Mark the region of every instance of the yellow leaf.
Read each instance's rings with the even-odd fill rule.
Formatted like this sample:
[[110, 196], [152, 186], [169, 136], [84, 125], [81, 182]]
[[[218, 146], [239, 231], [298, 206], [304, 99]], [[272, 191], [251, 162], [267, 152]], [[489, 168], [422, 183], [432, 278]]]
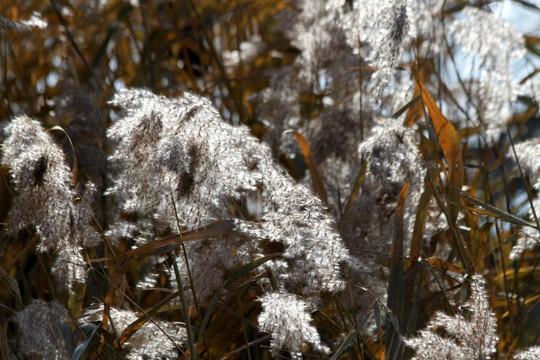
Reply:
[[463, 273], [463, 269], [448, 262], [442, 259], [434, 257], [432, 257], [428, 259], [428, 263], [433, 267], [442, 269], [454, 272], [455, 273], [459, 273], [459, 274]]
[[461, 179], [463, 169], [462, 164], [461, 149], [460, 138], [452, 123], [447, 120], [442, 113], [433, 98], [421, 82], [417, 80], [418, 87], [420, 88], [422, 99], [428, 110], [436, 134], [443, 153], [448, 165], [450, 178], [453, 185], [459, 188], [459, 183]]
[[304, 136], [296, 131], [292, 131], [297, 140], [299, 144], [304, 155], [305, 160], [310, 171], [312, 179], [314, 191], [320, 197], [322, 201], [326, 204], [328, 203], [327, 198], [327, 194], [324, 186], [321, 179], [314, 160], [308, 143]]

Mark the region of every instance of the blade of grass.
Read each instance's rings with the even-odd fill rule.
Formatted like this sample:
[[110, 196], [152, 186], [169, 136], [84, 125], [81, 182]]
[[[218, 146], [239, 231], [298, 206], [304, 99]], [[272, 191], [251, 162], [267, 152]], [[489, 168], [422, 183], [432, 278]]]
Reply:
[[367, 316], [358, 326], [354, 331], [349, 332], [345, 338], [342, 343], [334, 353], [331, 358], [330, 360], [334, 360], [338, 359], [341, 354], [349, 347], [365, 324], [369, 318], [371, 316]]
[[17, 281], [8, 274], [0, 267], [0, 283], [2, 283], [5, 288], [9, 289], [9, 291], [14, 297], [16, 301], [17, 307], [18, 310], [22, 310], [24, 306], [22, 300], [19, 287]]
[[178, 287], [184, 313], [188, 338], [188, 343], [190, 352], [190, 356], [192, 360], [196, 360], [198, 358], [198, 354], [195, 345], [193, 331], [191, 326], [191, 322], [189, 310], [189, 306], [187, 300], [185, 296], [184, 289], [180, 273], [178, 267], [176, 259], [173, 256], [172, 262]]
[[[397, 318], [401, 315], [403, 307], [403, 249], [404, 236], [403, 227], [403, 223], [405, 203], [406, 197], [411, 183], [406, 182], [403, 186], [396, 206], [394, 222], [394, 237], [392, 245], [392, 253], [390, 269], [390, 276], [387, 294], [387, 306]], [[392, 327], [388, 320], [386, 326], [386, 337], [385, 341], [386, 349], [386, 359], [401, 359], [401, 340], [399, 324]]]
[[413, 107], [420, 101], [421, 97], [422, 96], [416, 96], [406, 104], [392, 115], [393, 120], [394, 119], [397, 119], [406, 111]]
[[77, 159], [73, 143], [70, 136], [69, 135], [62, 127], [58, 126], [54, 126], [47, 130], [48, 131], [61, 131], [67, 138], [70, 144], [73, 156], [73, 157], [72, 180], [73, 184], [77, 184], [78, 168], [77, 163]]
[[473, 261], [471, 260], [471, 256], [468, 249], [465, 244], [460, 232], [455, 223], [455, 214], [453, 218], [449, 210], [445, 205], [444, 196], [441, 190], [441, 188], [437, 188], [433, 182], [428, 178], [427, 183], [429, 186], [431, 192], [436, 200], [439, 207], [444, 214], [447, 220], [449, 227], [449, 229], [457, 249], [462, 262], [463, 262], [465, 268], [469, 271], [473, 271]]
[[96, 334], [101, 328], [99, 325], [95, 327], [90, 336], [79, 345], [77, 347], [73, 353], [71, 357], [71, 360], [79, 360], [84, 353], [86, 351], [92, 340]]
[[362, 166], [357, 177], [352, 191], [348, 199], [344, 210], [341, 216], [340, 222], [338, 227], [342, 227], [341, 226], [343, 222], [350, 210], [354, 202], [357, 197], [365, 179], [367, 170], [367, 161], [362, 161]]
[[[110, 278], [109, 282], [110, 286], [104, 302], [105, 306], [109, 307], [112, 305], [114, 294], [116, 290], [120, 290], [122, 281], [127, 270], [130, 262], [131, 258], [123, 254], [118, 260]], [[103, 325], [106, 329], [108, 319], [104, 318]], [[105, 317], [107, 317], [106, 312], [104, 312]]]
[[78, 319], [80, 314], [82, 310], [84, 297], [86, 290], [86, 282], [81, 284], [74, 284], [73, 289], [73, 294], [70, 294], [68, 301], [68, 308], [69, 312], [73, 319]]
[[434, 257], [432, 257], [428, 259], [427, 260], [431, 267], [443, 269], [449, 271], [455, 272], [456, 273], [461, 274], [463, 273], [463, 269], [448, 262], [442, 259]]
[[115, 22], [113, 24], [109, 26], [106, 36], [104, 40], [98, 49], [94, 58], [92, 62], [92, 68], [94, 72], [97, 69], [100, 64], [106, 53], [106, 50], [114, 33], [118, 30], [118, 26]]
[[425, 226], [431, 198], [431, 193], [428, 186], [425, 186], [424, 190], [421, 195], [420, 200], [416, 212], [415, 222], [411, 239], [411, 243], [409, 255], [409, 262], [407, 268], [411, 269], [412, 267], [417, 261], [420, 255], [420, 251], [422, 246]]
[[314, 160], [308, 143], [304, 136], [297, 131], [292, 131], [297, 140], [303, 153], [306, 162], [310, 171], [312, 179], [314, 191], [321, 199], [325, 203], [323, 204], [328, 204], [327, 194]]
[[[82, 343], [76, 347], [71, 357], [72, 360], [85, 359], [89, 358], [88, 351], [93, 350], [96, 354], [96, 356], [90, 358], [109, 359], [113, 360], [116, 359], [116, 354], [114, 345], [115, 341], [114, 335], [103, 329], [103, 323], [98, 323], [95, 327], [90, 336]], [[95, 346], [102, 343], [102, 347]]]
[[516, 336], [509, 350], [508, 355], [512, 356], [516, 349], [517, 348], [522, 348], [529, 344], [535, 344], [538, 340], [540, 332], [540, 302], [537, 302], [529, 311], [525, 316], [518, 327]]
[[12, 359], [12, 358], [10, 354], [11, 352], [9, 347], [8, 332], [8, 322], [1, 319], [0, 324], [0, 360], [8, 360]]
[[255, 260], [243, 266], [238, 270], [231, 275], [220, 287], [216, 292], [211, 301], [202, 322], [197, 340], [197, 343], [200, 343], [211, 318], [218, 299], [221, 294], [222, 290], [227, 286], [233, 282], [246, 275], [255, 269], [267, 262], [277, 257], [282, 256], [282, 254], [271, 254]]
[[167, 253], [181, 247], [183, 241], [202, 240], [227, 235], [232, 229], [232, 222], [226, 221], [222, 221], [207, 226], [200, 229], [182, 234], [182, 236], [178, 235], [172, 236], [164, 239], [151, 242], [140, 247], [129, 251], [123, 254], [119, 257], [110, 279], [110, 287], [104, 302], [105, 306], [111, 306], [115, 292], [121, 288], [121, 284], [130, 262], [134, 258], [157, 254]]
[[203, 240], [213, 238], [220, 238], [229, 234], [233, 229], [234, 225], [233, 221], [220, 221], [199, 229], [184, 233], [181, 235], [175, 235], [158, 240], [153, 241], [125, 253], [125, 256], [130, 257], [138, 257], [171, 252], [181, 247], [183, 242], [190, 241]]
[[171, 294], [170, 294], [149, 310], [144, 312], [140, 317], [125, 328], [120, 336], [119, 341], [120, 344], [124, 344], [135, 332], [156, 314], [157, 314], [162, 307], [170, 301], [177, 297], [181, 291], [179, 290]]
[[99, 77], [96, 76], [94, 72], [92, 67], [82, 52], [71, 32], [65, 19], [55, 0], [49, 0], [50, 3], [64, 30], [66, 37], [78, 56], [79, 56], [89, 73], [89, 77], [94, 81], [100, 91], [104, 91], [104, 86]]
[[252, 341], [245, 345], [239, 347], [221, 357], [221, 360], [224, 360], [232, 356], [250, 348], [251, 347], [270, 341], [272, 337], [271, 335], [265, 335], [260, 338]]
[[451, 183], [456, 187], [460, 188], [462, 179], [463, 168], [460, 139], [458, 134], [451, 122], [448, 121], [444, 116], [431, 95], [425, 88], [417, 76], [416, 81], [420, 89], [422, 99], [428, 110], [431, 120], [433, 126], [445, 158], [446, 158], [448, 165]]
[[379, 337], [379, 341], [381, 342], [381, 348], [382, 346], [382, 340], [383, 334], [381, 320], [381, 315], [379, 305], [379, 301], [377, 298], [374, 303], [374, 311], [375, 323], [377, 328], [377, 332]]
[[412, 303], [411, 311], [410, 311], [406, 329], [409, 336], [411, 336], [415, 333], [416, 327], [416, 323], [418, 318], [418, 314], [420, 305], [420, 296], [423, 276], [427, 262], [425, 260], [422, 264], [416, 285], [415, 297]]
[[[191, 357], [195, 359], [198, 355], [195, 351], [193, 333], [192, 329], [188, 303], [184, 292], [177, 263], [176, 258], [172, 256], [172, 263], [174, 268], [175, 274], [180, 291], [180, 295], [185, 316], [187, 328], [189, 345]], [[197, 314], [201, 322], [202, 321], [201, 314], [201, 309], [200, 309], [195, 288], [187, 254], [185, 247], [181, 225], [177, 210], [177, 205], [174, 199], [174, 196], [171, 192], [171, 199], [173, 206], [178, 230], [182, 249], [181, 249], [186, 267], [189, 283], [193, 297], [195, 307], [197, 310]], [[207, 339], [203, 338], [205, 345]]]
[[525, 182], [523, 183], [526, 184], [525, 188], [527, 192], [529, 203], [535, 222], [537, 226], [535, 227], [540, 230], [540, 222], [536, 213], [536, 210], [533, 204], [533, 198], [534, 198], [531, 190], [532, 188], [526, 179], [524, 175], [517, 155], [512, 137], [509, 131], [507, 130], [508, 135], [514, 156], [520, 175], [521, 179]]
[[495, 207], [487, 203], [481, 201], [463, 191], [456, 189], [454, 189], [460, 196], [483, 208], [484, 209], [479, 209], [468, 207], [467, 208], [472, 211], [479, 214], [491, 216], [505, 220], [505, 221], [525, 226], [536, 228], [536, 226], [509, 213]]
[[227, 235], [232, 229], [232, 222], [225, 221], [212, 224], [197, 230], [180, 235], [172, 236], [164, 239], [151, 242], [140, 247], [129, 251], [123, 254], [119, 257], [116, 265], [110, 278], [110, 282], [111, 286], [104, 302], [108, 306], [112, 305], [113, 298], [115, 291], [120, 289], [122, 281], [127, 270], [131, 259], [150, 255], [167, 253], [182, 246], [182, 241], [200, 240]]

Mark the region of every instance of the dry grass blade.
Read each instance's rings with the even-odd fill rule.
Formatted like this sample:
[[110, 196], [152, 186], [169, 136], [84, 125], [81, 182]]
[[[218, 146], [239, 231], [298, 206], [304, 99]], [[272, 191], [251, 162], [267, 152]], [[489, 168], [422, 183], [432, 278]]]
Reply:
[[[408, 110], [416, 106], [417, 105], [421, 98], [421, 96], [416, 96], [406, 104], [392, 115], [392, 118], [397, 119], [404, 113]], [[413, 124], [406, 123], [407, 126], [409, 126]]]
[[0, 267], [0, 283], [2, 283], [4, 287], [8, 288], [10, 292], [15, 298], [16, 302], [19, 307], [19, 309], [22, 309], [23, 305], [23, 304], [19, 288], [17, 281], [8, 274]]
[[[177, 285], [179, 290], [178, 289], [178, 294], [181, 300], [182, 308], [184, 313], [184, 317], [186, 321], [187, 338], [189, 349], [190, 358], [193, 360], [198, 360], [198, 354], [195, 346], [193, 330], [191, 325], [191, 321], [189, 313], [189, 306], [188, 302], [186, 298], [183, 284], [177, 262], [173, 257], [172, 262]], [[184, 250], [184, 256], [185, 254], [185, 248]]]
[[182, 246], [182, 241], [188, 241], [201, 240], [220, 237], [228, 234], [232, 231], [233, 225], [231, 221], [221, 221], [207, 226], [195, 231], [187, 232], [185, 234], [172, 236], [164, 239], [151, 242], [140, 247], [129, 251], [121, 255], [118, 260], [110, 281], [111, 285], [104, 304], [111, 306], [115, 290], [119, 289], [125, 274], [127, 270], [131, 259], [150, 255], [167, 253], [177, 249]]
[[[427, 178], [427, 183], [431, 192], [436, 200], [438, 205], [448, 221], [450, 233], [451, 233], [455, 244], [461, 259], [466, 269], [473, 270], [473, 263], [469, 248], [465, 244], [459, 229], [456, 224], [455, 221], [457, 213], [451, 213], [451, 209], [445, 204], [453, 205], [453, 208], [457, 207], [451, 203], [453, 202], [447, 202], [441, 187], [436, 187], [431, 179]], [[456, 196], [460, 196], [455, 192], [452, 193]]]
[[534, 225], [524, 220], [504, 211], [497, 208], [491, 205], [481, 201], [470, 195], [460, 190], [456, 189], [454, 190], [462, 197], [478, 206], [482, 207], [483, 209], [468, 207], [466, 208], [478, 214], [496, 217], [509, 222], [525, 226], [529, 226], [535, 228]]
[[366, 176], [367, 168], [367, 161], [363, 161], [361, 170], [360, 170], [359, 174], [356, 179], [353, 189], [346, 204], [345, 208], [341, 217], [339, 227], [340, 227], [349, 212], [357, 197], [364, 182]]
[[65, 134], [70, 144], [73, 156], [73, 157], [72, 180], [73, 184], [77, 184], [78, 171], [77, 160], [74, 145], [69, 135], [62, 127], [58, 126], [53, 126], [47, 131], [60, 131]]
[[80, 344], [79, 344], [75, 350], [72, 355], [71, 360], [79, 360], [87, 350], [93, 339], [96, 334], [101, 331], [100, 327], [96, 326], [93, 330], [91, 334]]
[[300, 146], [309, 169], [312, 179], [314, 191], [321, 199], [326, 205], [328, 202], [327, 194], [314, 160], [308, 143], [304, 136], [296, 131], [292, 131], [297, 140]]
[[410, 183], [408, 182], [403, 185], [396, 207], [395, 215], [394, 232], [394, 241], [392, 247], [392, 261], [400, 259], [398, 260], [401, 265], [401, 260], [404, 235], [403, 230], [403, 219], [405, 202], [409, 187], [410, 187]]
[[92, 67], [91, 66], [75, 40], [61, 11], [55, 1], [50, 0], [50, 4], [58, 18], [64, 29], [65, 34], [69, 42], [79, 57], [83, 62], [88, 71], [91, 77], [95, 82], [100, 90], [105, 89], [100, 79], [96, 77]]
[[512, 355], [515, 351], [516, 347], [519, 348], [523, 348], [527, 343], [531, 344], [538, 343], [539, 336], [540, 332], [540, 302], [536, 302], [536, 303], [529, 311], [522, 320], [518, 326], [517, 333], [513, 342], [509, 350], [509, 354]]
[[416, 329], [416, 325], [418, 318], [418, 314], [420, 306], [420, 298], [422, 283], [424, 272], [426, 266], [426, 262], [425, 260], [420, 268], [418, 277], [418, 281], [411, 287], [413, 287], [409, 292], [412, 296], [414, 288], [414, 300], [411, 298], [405, 300], [406, 303], [412, 302], [412, 306], [407, 309], [408, 314], [407, 325], [407, 334], [414, 334]]
[[197, 341], [200, 343], [211, 319], [218, 299], [221, 295], [222, 290], [227, 286], [239, 279], [248, 274], [252, 271], [261, 266], [267, 262], [277, 257], [281, 256], [281, 254], [271, 254], [255, 260], [243, 266], [238, 270], [231, 275], [225, 282], [216, 292], [210, 303], [203, 320], [200, 328], [199, 335]]
[[116, 344], [117, 348], [122, 344], [129, 340], [130, 337], [141, 327], [148, 321], [166, 304], [173, 299], [179, 295], [179, 291], [176, 291], [168, 296], [158, 303], [158, 304], [148, 311], [144, 312], [139, 318], [128, 326], [122, 333], [119, 340], [119, 343]]
[[68, 300], [68, 309], [71, 316], [75, 319], [78, 319], [83, 307], [84, 296], [86, 291], [86, 283], [81, 284], [75, 284], [73, 287], [73, 294], [71, 294]]
[[[113, 272], [110, 278], [110, 285], [109, 290], [106, 296], [104, 303], [106, 307], [110, 307], [112, 304], [115, 291], [121, 289], [121, 285], [130, 262], [131, 258], [123, 254], [118, 260]], [[104, 320], [103, 325], [105, 330], [107, 325], [108, 315], [106, 311], [104, 311]]]
[[129, 251], [125, 253], [125, 256], [130, 257], [138, 257], [156, 254], [161, 254], [176, 250], [182, 246], [182, 242], [190, 241], [203, 240], [213, 238], [219, 238], [228, 235], [233, 229], [233, 221], [220, 221], [202, 228], [192, 231], [158, 240], [156, 240]]
[[[332, 355], [331, 360], [335, 360], [339, 358], [344, 352], [348, 348], [355, 342], [355, 340], [362, 329], [364, 329], [364, 325], [366, 324], [370, 317], [368, 315], [362, 322], [358, 324], [354, 330], [350, 330], [349, 332], [343, 340], [342, 344], [339, 347]], [[375, 304], [378, 304], [378, 300], [376, 300]], [[383, 307], [385, 305], [381, 304]]]
[[463, 273], [463, 269], [448, 262], [439, 258], [433, 257], [432, 257], [427, 260], [430, 266], [435, 268], [439, 268], [445, 270], [451, 271], [455, 273], [461, 274]]
[[252, 347], [257, 345], [262, 344], [267, 342], [272, 338], [271, 335], [263, 335], [263, 336], [244, 345], [239, 347], [220, 358], [223, 360], [232, 357], [232, 356]]
[[7, 360], [11, 359], [9, 348], [8, 331], [7, 333], [8, 326], [8, 322], [6, 321], [1, 321], [0, 324], [0, 360]]
[[458, 134], [451, 122], [446, 119], [440, 110], [432, 96], [417, 78], [417, 82], [421, 92], [422, 99], [427, 108], [440, 145], [448, 164], [451, 183], [458, 188], [461, 182], [463, 168], [460, 139]]
[[17, 253], [17, 254], [9, 264], [5, 267], [5, 271], [8, 272], [25, 254], [26, 256], [28, 252], [35, 244], [40, 238], [39, 234], [36, 234], [32, 239], [32, 241], [27, 244], [23, 250]]
[[[404, 240], [403, 223], [405, 203], [406, 197], [411, 183], [407, 182], [403, 186], [396, 206], [394, 222], [394, 237], [392, 245], [392, 254], [390, 268], [390, 277], [388, 285], [388, 293], [387, 306], [397, 319], [401, 316], [403, 308], [403, 285], [404, 281], [403, 276], [403, 244]], [[392, 359], [398, 358], [401, 352], [400, 329], [387, 320], [386, 329], [386, 340], [387, 358]]]
[[408, 269], [411, 269], [417, 261], [419, 257], [421, 248], [422, 246], [424, 230], [429, 209], [429, 206], [431, 198], [431, 193], [428, 186], [426, 186], [423, 193], [421, 195], [419, 203], [417, 208], [413, 232], [411, 240], [411, 244], [409, 256], [410, 259], [408, 265]]

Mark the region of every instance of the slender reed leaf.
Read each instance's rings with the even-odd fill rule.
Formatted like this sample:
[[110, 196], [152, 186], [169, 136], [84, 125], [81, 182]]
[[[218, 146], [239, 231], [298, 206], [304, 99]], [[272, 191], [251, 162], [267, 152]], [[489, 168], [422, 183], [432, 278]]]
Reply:
[[209, 323], [211, 318], [218, 299], [221, 295], [222, 290], [227, 286], [233, 282], [248, 274], [265, 263], [269, 261], [283, 255], [279, 253], [277, 254], [271, 254], [255, 260], [243, 266], [231, 275], [220, 287], [216, 292], [212, 299], [204, 317], [200, 329], [197, 341], [197, 343], [200, 343], [203, 335]]
[[20, 311], [23, 307], [23, 303], [17, 281], [8, 274], [0, 267], [0, 282], [5, 288], [9, 289], [9, 291], [16, 301], [17, 307]]
[[[388, 292], [387, 306], [395, 317], [400, 317], [403, 309], [403, 290], [403, 245], [404, 239], [403, 226], [404, 206], [410, 183], [406, 182], [403, 186], [397, 204], [394, 216], [394, 237], [392, 245], [392, 253], [390, 269], [390, 277], [388, 287]], [[386, 359], [401, 359], [400, 355], [402, 346], [399, 325], [392, 327], [387, 320], [386, 329], [386, 337], [385, 341], [386, 347]]]
[[[144, 312], [138, 319], [125, 328], [120, 336], [119, 340], [119, 344], [123, 344], [142, 326], [151, 319], [154, 315], [158, 313], [161, 308], [166, 304], [175, 298], [179, 296], [180, 291], [176, 291], [166, 297], [153, 307], [149, 310]], [[118, 342], [117, 345], [118, 348]]]
[[536, 226], [526, 221], [511, 214], [479, 200], [463, 191], [456, 189], [454, 189], [460, 196], [464, 198], [478, 206], [482, 207], [484, 209], [480, 209], [469, 207], [466, 208], [470, 210], [481, 215], [486, 215], [496, 217], [508, 222], [513, 223], [520, 225], [536, 228]]
[[72, 178], [72, 180], [73, 184], [77, 184], [78, 170], [77, 159], [75, 151], [74, 145], [69, 135], [62, 127], [58, 126], [54, 126], [47, 130], [48, 131], [61, 131], [67, 138], [70, 144], [73, 156]]
[[341, 216], [339, 226], [340, 228], [344, 220], [347, 216], [359, 193], [365, 179], [367, 170], [367, 161], [363, 161], [362, 166], [357, 177], [356, 178], [354, 186], [348, 199], [344, 210]]
[[307, 141], [304, 136], [297, 131], [292, 131], [297, 140], [299, 144], [304, 155], [305, 160], [309, 168], [312, 179], [314, 191], [321, 199], [325, 204], [328, 204], [328, 200], [326, 191], [323, 183], [321, 179], [315, 162], [312, 155], [311, 150]]
[[449, 172], [451, 181], [454, 186], [460, 187], [463, 170], [461, 147], [459, 136], [452, 123], [447, 120], [442, 113], [431, 95], [425, 88], [421, 82], [416, 78], [419, 87], [421, 92], [423, 102], [427, 106], [429, 114], [431, 118], [431, 122], [433, 126], [443, 153], [448, 163]]

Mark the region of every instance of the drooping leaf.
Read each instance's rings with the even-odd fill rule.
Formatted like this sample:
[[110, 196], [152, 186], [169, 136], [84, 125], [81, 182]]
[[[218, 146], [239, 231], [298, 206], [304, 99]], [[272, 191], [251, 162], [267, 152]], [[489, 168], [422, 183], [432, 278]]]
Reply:
[[104, 304], [111, 306], [113, 297], [116, 290], [119, 289], [125, 274], [128, 268], [131, 259], [158, 254], [165, 254], [181, 247], [184, 241], [194, 241], [221, 237], [230, 233], [233, 227], [233, 223], [229, 221], [220, 221], [202, 228], [179, 235], [175, 235], [167, 238], [150, 242], [135, 249], [129, 251], [121, 255], [118, 260], [115, 268], [111, 277], [111, 285]]
[[74, 145], [69, 135], [62, 127], [58, 126], [53, 126], [47, 131], [53, 131], [53, 130], [57, 131], [61, 131], [67, 138], [70, 144], [73, 156], [72, 178], [72, 180], [73, 184], [77, 184], [78, 170], [77, 159], [75, 151]]
[[229, 234], [233, 229], [233, 221], [220, 221], [196, 230], [184, 233], [180, 235], [175, 235], [165, 238], [153, 241], [143, 245], [135, 249], [128, 251], [125, 255], [129, 257], [139, 257], [157, 254], [164, 254], [182, 247], [182, 242], [193, 241], [215, 238], [220, 238]]
[[463, 169], [460, 139], [458, 134], [452, 123], [445, 118], [432, 96], [418, 79], [416, 80], [421, 92], [422, 99], [428, 110], [431, 120], [434, 129], [445, 158], [448, 164], [451, 183], [456, 187], [460, 187]]
[[467, 207], [469, 210], [481, 215], [491, 216], [502, 219], [502, 220], [520, 225], [526, 226], [535, 227], [534, 224], [528, 222], [516, 216], [495, 207], [491, 205], [481, 201], [461, 190], [455, 189], [460, 196], [482, 208], [477, 208]]
[[303, 135], [296, 131], [292, 131], [297, 140], [300, 146], [304, 156], [305, 160], [310, 171], [311, 177], [312, 179], [314, 192], [320, 197], [322, 201], [326, 204], [328, 203], [327, 194], [311, 152], [309, 145], [307, 141]]

